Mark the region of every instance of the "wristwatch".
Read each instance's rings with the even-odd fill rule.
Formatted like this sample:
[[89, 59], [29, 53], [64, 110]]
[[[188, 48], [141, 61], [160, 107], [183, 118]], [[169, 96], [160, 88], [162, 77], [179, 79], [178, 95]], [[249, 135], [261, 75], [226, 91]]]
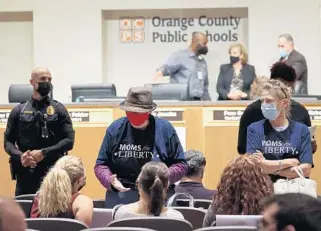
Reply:
[[44, 159], [46, 157], [47, 153], [45, 149], [41, 149], [41, 154], [42, 152]]

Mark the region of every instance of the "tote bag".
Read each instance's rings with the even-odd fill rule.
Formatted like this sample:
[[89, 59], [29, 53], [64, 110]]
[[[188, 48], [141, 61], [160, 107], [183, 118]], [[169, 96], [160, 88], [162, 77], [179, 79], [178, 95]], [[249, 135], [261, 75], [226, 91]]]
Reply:
[[316, 198], [317, 196], [317, 185], [315, 181], [310, 179], [306, 179], [304, 176], [302, 169], [298, 167], [294, 167], [293, 169], [297, 174], [299, 176], [298, 178], [290, 179], [281, 179], [277, 180], [274, 184], [274, 192], [275, 194], [296, 193], [300, 193], [309, 195]]

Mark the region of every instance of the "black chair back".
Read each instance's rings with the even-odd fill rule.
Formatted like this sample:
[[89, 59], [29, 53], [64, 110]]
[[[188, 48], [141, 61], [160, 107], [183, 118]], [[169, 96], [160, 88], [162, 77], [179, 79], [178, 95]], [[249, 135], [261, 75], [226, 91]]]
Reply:
[[33, 203], [33, 200], [16, 200], [16, 201], [20, 206], [24, 212], [27, 219], [28, 218], [30, 217], [31, 208]]
[[72, 102], [83, 102], [87, 99], [91, 99], [93, 103], [95, 100], [99, 101], [102, 99], [114, 98], [117, 94], [116, 92], [116, 88], [114, 84], [82, 84], [80, 85], [71, 85], [72, 98]]
[[151, 88], [153, 96], [153, 100], [168, 100], [185, 101], [189, 99], [188, 88], [188, 84], [186, 83], [160, 83], [158, 84], [146, 84], [145, 87], [147, 87]]
[[23, 195], [20, 195], [15, 197], [16, 200], [33, 200], [36, 194], [27, 194]]
[[190, 222], [186, 221], [187, 220], [173, 219], [161, 217], [140, 217], [138, 218], [130, 218], [126, 219], [116, 220], [108, 224], [108, 227], [137, 227], [153, 229], [157, 231], [177, 231], [181, 230], [188, 231], [192, 231], [193, 227]]
[[33, 91], [33, 87], [29, 84], [13, 84], [11, 85], [10, 85], [8, 93], [8, 99], [9, 103], [18, 103], [26, 101], [31, 99]]
[[201, 228], [203, 227], [203, 221], [206, 214], [206, 210], [202, 209], [187, 207], [170, 207], [182, 213], [185, 219], [191, 223], [194, 229]]
[[[209, 207], [212, 202], [211, 200], [197, 199], [193, 199], [194, 204], [194, 208], [199, 208], [208, 209]], [[176, 202], [177, 206], [188, 207], [189, 207], [189, 200], [187, 199], [177, 199]]]
[[37, 218], [29, 219], [31, 218], [27, 219], [26, 220], [28, 227], [28, 228], [35, 229], [41, 231], [56, 231], [60, 230], [73, 231], [78, 231], [89, 228], [86, 225], [79, 221], [73, 219], [55, 218]]
[[84, 231], [155, 231], [155, 230], [143, 228], [126, 227], [99, 227], [101, 228], [96, 228], [81, 230]]
[[202, 228], [194, 230], [195, 231], [255, 231], [258, 229], [254, 226], [224, 226], [220, 227], [212, 227]]
[[105, 199], [95, 199], [93, 200], [94, 208], [105, 208]]

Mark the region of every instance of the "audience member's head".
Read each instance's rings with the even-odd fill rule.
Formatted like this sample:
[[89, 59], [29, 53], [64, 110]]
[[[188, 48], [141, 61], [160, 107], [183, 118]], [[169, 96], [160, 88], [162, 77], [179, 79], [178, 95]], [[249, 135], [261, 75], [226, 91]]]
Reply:
[[192, 41], [190, 47], [190, 49], [194, 52], [196, 56], [201, 55], [206, 55], [208, 52], [208, 46], [207, 48], [208, 41], [207, 37], [205, 33], [196, 31], [192, 33]]
[[217, 192], [213, 202], [213, 209], [215, 214], [230, 215], [259, 215], [262, 211], [262, 207], [259, 203], [263, 198], [272, 194], [273, 192], [273, 186], [270, 178], [260, 163], [256, 159], [254, 156], [245, 154], [237, 157], [226, 166], [223, 172], [217, 188]]
[[228, 51], [230, 56], [230, 60], [231, 64], [239, 63], [246, 64], [248, 61], [248, 54], [245, 48], [242, 44], [236, 43], [238, 44], [233, 44], [230, 46]]
[[188, 171], [185, 178], [187, 178], [190, 180], [196, 181], [197, 182], [201, 182], [203, 178], [205, 166], [206, 166], [206, 160], [202, 152], [195, 150], [189, 150], [185, 153], [185, 157], [188, 165]]
[[263, 208], [264, 206], [263, 218], [260, 225], [260, 230], [265, 231], [277, 231], [281, 230], [288, 231], [303, 231], [307, 230], [312, 231], [317, 231], [321, 230], [321, 202], [317, 199], [310, 196], [304, 194], [294, 193], [290, 193], [288, 194], [282, 194], [274, 195], [263, 200]]
[[262, 89], [265, 83], [267, 83], [269, 80], [269, 78], [265, 76], [259, 76], [255, 78], [251, 86], [250, 94], [250, 98], [253, 99], [259, 99], [261, 97]]
[[25, 215], [23, 211], [19, 205], [14, 201], [13, 200], [8, 198], [0, 197], [0, 230], [3, 231], [24, 231], [27, 229], [27, 225], [25, 221]]
[[294, 41], [291, 35], [289, 34], [283, 34], [279, 36], [278, 41], [278, 46], [281, 58], [285, 58], [293, 51], [294, 47]]
[[262, 104], [261, 106], [262, 112], [265, 118], [271, 121], [275, 120], [275, 119], [279, 118], [279, 116], [285, 117], [289, 117], [290, 115], [290, 110], [291, 104], [290, 100], [291, 96], [289, 88], [284, 84], [281, 81], [272, 79], [263, 85], [261, 97]]
[[66, 212], [70, 209], [70, 205], [72, 202], [72, 195], [80, 190], [86, 183], [86, 179], [84, 173], [84, 167], [82, 161], [79, 157], [69, 155], [61, 158], [57, 161], [54, 167], [52, 167], [44, 178], [38, 193], [39, 197], [39, 212], [42, 217], [53, 216], [57, 215], [61, 212]]
[[291, 88], [295, 88], [294, 87], [296, 79], [296, 73], [293, 67], [290, 66], [283, 62], [278, 62], [274, 64], [270, 70], [270, 79], [276, 79], [282, 82], [286, 85]]
[[141, 202], [142, 201], [148, 204], [148, 214], [146, 215], [158, 216], [160, 215], [165, 205], [165, 200], [169, 182], [169, 171], [167, 167], [164, 163], [160, 162], [150, 162], [145, 164], [142, 169], [140, 175], [138, 176], [137, 183]]

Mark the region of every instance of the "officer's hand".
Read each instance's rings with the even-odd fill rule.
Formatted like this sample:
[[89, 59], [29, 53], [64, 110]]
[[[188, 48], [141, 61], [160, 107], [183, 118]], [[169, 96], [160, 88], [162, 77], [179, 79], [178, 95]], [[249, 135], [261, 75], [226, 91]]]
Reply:
[[39, 162], [43, 160], [44, 159], [43, 152], [42, 154], [41, 150], [32, 150], [30, 154], [34, 160], [35, 161], [38, 163]]
[[36, 167], [37, 164], [32, 157], [31, 154], [30, 150], [27, 151], [21, 155], [21, 164], [25, 167]]
[[130, 188], [125, 188], [122, 184], [117, 178], [117, 175], [113, 175], [112, 174], [111, 179], [110, 181], [113, 186], [120, 192], [126, 192], [130, 190]]

